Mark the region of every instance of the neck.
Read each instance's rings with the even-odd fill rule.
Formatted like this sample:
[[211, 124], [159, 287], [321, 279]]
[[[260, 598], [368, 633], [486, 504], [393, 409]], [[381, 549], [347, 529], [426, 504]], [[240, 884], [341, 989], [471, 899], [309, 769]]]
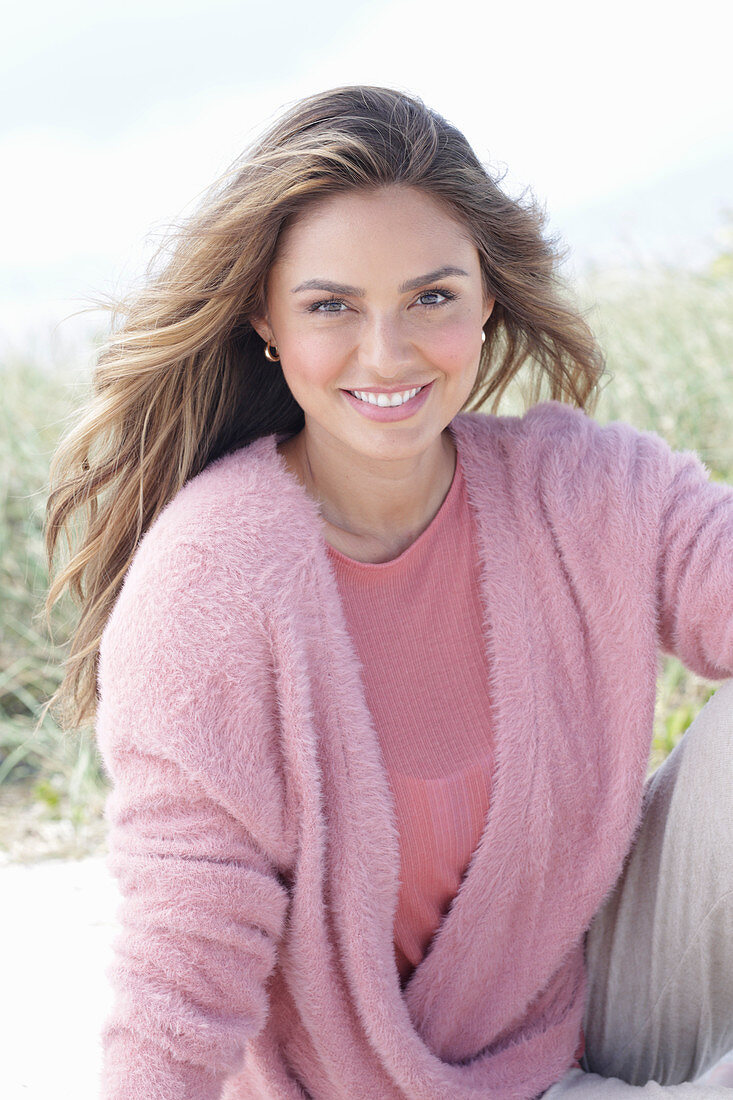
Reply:
[[456, 452], [450, 432], [446, 429], [428, 451], [405, 459], [376, 460], [350, 452], [347, 457], [339, 453], [339, 448], [308, 436], [305, 429], [278, 448], [311, 497], [319, 503], [329, 541], [343, 552], [355, 557], [363, 549], [372, 560], [386, 560], [399, 554], [424, 531], [437, 513], [449, 490], [455, 470]]

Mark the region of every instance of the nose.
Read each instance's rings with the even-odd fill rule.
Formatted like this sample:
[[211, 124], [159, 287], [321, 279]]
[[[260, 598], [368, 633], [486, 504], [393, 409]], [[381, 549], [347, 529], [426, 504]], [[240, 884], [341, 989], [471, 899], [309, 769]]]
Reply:
[[380, 316], [365, 322], [359, 334], [357, 355], [360, 368], [377, 384], [381, 381], [388, 383], [398, 380], [414, 365], [415, 360], [414, 351], [398, 318]]

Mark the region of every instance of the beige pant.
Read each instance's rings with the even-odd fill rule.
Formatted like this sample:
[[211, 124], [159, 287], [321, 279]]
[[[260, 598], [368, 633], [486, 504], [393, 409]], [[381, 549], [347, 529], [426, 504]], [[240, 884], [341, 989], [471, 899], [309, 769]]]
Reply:
[[587, 937], [588, 990], [585, 1009], [586, 1054], [582, 1070], [574, 1069], [543, 1094], [543, 1099], [599, 1097], [603, 1100], [662, 1098], [685, 1100], [717, 1096], [733, 1099], [733, 1090], [719, 1086], [692, 1083], [733, 1047], [733, 680], [727, 680], [718, 688], [667, 760], [646, 783], [642, 826], [615, 889], [595, 916]]

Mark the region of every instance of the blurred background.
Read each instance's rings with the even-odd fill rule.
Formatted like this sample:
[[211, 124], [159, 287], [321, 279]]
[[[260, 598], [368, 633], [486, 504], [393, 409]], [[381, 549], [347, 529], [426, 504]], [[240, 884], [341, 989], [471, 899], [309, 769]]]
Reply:
[[[715, 476], [733, 481], [733, 115], [728, 48], [730, 10], [722, 0], [700, 0], [684, 20], [658, 0], [621, 0], [601, 8], [572, 0], [514, 5], [410, 0], [322, 7], [286, 1], [267, 5], [218, 0], [129, 0], [123, 7], [90, 0], [30, 0], [6, 13], [0, 51], [0, 158], [0, 377], [2, 384], [0, 486], [0, 859], [26, 859], [87, 851], [103, 843], [100, 814], [103, 790], [90, 733], [60, 739], [50, 714], [38, 735], [28, 738], [40, 706], [57, 683], [71, 608], [58, 606], [53, 646], [37, 614], [47, 581], [41, 543], [45, 479], [55, 442], [87, 392], [96, 349], [109, 319], [94, 303], [136, 286], [163, 232], [193, 209], [206, 188], [285, 107], [305, 95], [345, 83], [387, 84], [418, 95], [464, 131], [479, 156], [513, 196], [529, 188], [548, 211], [548, 228], [566, 248], [563, 271], [605, 348], [611, 373], [595, 415], [601, 421], [618, 418], [661, 432], [674, 447], [696, 449]], [[709, 694], [709, 688], [668, 660], [660, 677], [660, 705], [652, 764], [660, 762]], [[523, 397], [509, 393], [504, 411], [517, 412]]]
[[[730, 8], [723, 0], [700, 0], [686, 12], [655, 0], [621, 0], [603, 6], [567, 0], [519, 5], [412, 0], [336, 5], [188, 0], [128, 0], [123, 7], [90, 0], [29, 0], [5, 12], [0, 50], [0, 158], [0, 639], [0, 860], [7, 875], [56, 861], [54, 896], [59, 896], [58, 862], [104, 856], [103, 781], [90, 729], [62, 736], [49, 714], [39, 732], [32, 732], [41, 707], [58, 682], [74, 607], [57, 605], [51, 640], [39, 611], [48, 582], [41, 537], [49, 461], [56, 442], [86, 397], [95, 355], [108, 320], [93, 301], [122, 293], [138, 282], [161, 234], [192, 210], [205, 189], [284, 107], [303, 96], [343, 83], [385, 84], [416, 94], [463, 130], [479, 156], [514, 196], [529, 187], [548, 210], [548, 232], [557, 233], [567, 249], [563, 272], [602, 342], [611, 372], [595, 415], [602, 422], [617, 418], [660, 433], [676, 448], [697, 450], [714, 477], [733, 482], [733, 115], [730, 85]], [[667, 658], [659, 663], [658, 703], [650, 770], [663, 760], [715, 688]], [[521, 388], [501, 411], [521, 410]]]

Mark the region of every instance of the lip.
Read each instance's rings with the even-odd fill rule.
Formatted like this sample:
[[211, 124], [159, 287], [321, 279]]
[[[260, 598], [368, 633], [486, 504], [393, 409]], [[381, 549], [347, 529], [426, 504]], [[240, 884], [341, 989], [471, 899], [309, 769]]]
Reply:
[[407, 384], [379, 387], [371, 387], [353, 386], [348, 388], [345, 392], [352, 392], [356, 391], [370, 393], [385, 393], [390, 394], [408, 392], [413, 389], [423, 388], [431, 383], [413, 383]]
[[[360, 400], [347, 390], [342, 391], [348, 403], [364, 416], [373, 420], [390, 422], [406, 419], [415, 414], [426, 402], [432, 389], [433, 381], [423, 386], [419, 393], [401, 405], [394, 407], [374, 405]], [[404, 392], [404, 389], [392, 390], [360, 390], [360, 392]]]

